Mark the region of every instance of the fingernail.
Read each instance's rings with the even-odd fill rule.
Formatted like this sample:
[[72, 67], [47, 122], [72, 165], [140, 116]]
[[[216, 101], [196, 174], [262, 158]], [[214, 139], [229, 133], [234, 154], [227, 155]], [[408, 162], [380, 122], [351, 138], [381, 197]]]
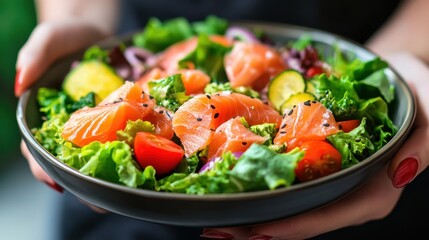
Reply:
[[51, 188], [60, 193], [63, 193], [63, 189], [60, 185], [56, 184], [58, 183], [52, 182], [53, 183], [45, 181], [44, 183], [50, 187]]
[[21, 84], [20, 74], [21, 70], [20, 72], [21, 69], [17, 69], [15, 79], [15, 89], [14, 87], [15, 92], [15, 96], [19, 96], [20, 92]]
[[393, 175], [392, 182], [393, 186], [397, 188], [401, 188], [403, 187], [413, 180], [417, 173], [418, 167], [418, 163], [417, 159], [413, 157], [409, 157], [402, 161], [399, 165], [395, 171]]
[[256, 234], [258, 235], [253, 235], [248, 238], [248, 240], [269, 240], [273, 238], [274, 237], [262, 234]]
[[234, 239], [234, 236], [228, 233], [217, 231], [210, 230], [208, 231], [203, 232], [200, 236], [204, 238], [211, 239], [226, 239], [230, 240]]

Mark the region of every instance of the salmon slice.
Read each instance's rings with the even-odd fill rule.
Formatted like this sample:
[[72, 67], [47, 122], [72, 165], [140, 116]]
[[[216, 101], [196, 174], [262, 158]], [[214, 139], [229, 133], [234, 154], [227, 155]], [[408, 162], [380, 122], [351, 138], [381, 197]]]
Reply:
[[280, 128], [274, 139], [274, 144], [281, 144], [286, 143], [288, 151], [300, 145], [302, 142], [310, 140], [325, 140], [327, 136], [337, 133], [339, 129], [338, 125], [331, 111], [319, 102], [313, 101], [306, 101], [297, 105], [284, 115]]
[[142, 119], [152, 111], [155, 105], [154, 100], [150, 99], [149, 95], [142, 92], [142, 88], [138, 85], [128, 81], [108, 96], [94, 108], [85, 107], [73, 113], [65, 124], [62, 131], [62, 137], [76, 145], [82, 147], [94, 141], [106, 142], [116, 140], [116, 131], [123, 130], [128, 120], [134, 121], [138, 119]]
[[145, 103], [153, 107], [155, 103], [155, 101], [151, 99], [150, 98], [148, 94], [144, 93], [143, 89], [140, 85], [130, 81], [126, 81], [123, 85], [114, 91], [110, 94], [97, 105], [104, 105], [121, 101], [125, 101], [139, 103]]
[[62, 131], [62, 137], [67, 140], [80, 147], [82, 147], [94, 141], [99, 141], [103, 143], [109, 141], [117, 140], [116, 132], [125, 128], [128, 120], [134, 121], [142, 118], [142, 107], [136, 103], [132, 103], [123, 101], [121, 102], [103, 105], [99, 105], [93, 108], [85, 107], [73, 113], [70, 118], [65, 124]]
[[286, 69], [286, 65], [278, 52], [266, 45], [260, 43], [240, 42], [236, 42], [231, 52], [225, 55], [224, 62], [225, 71], [232, 87], [237, 87], [242, 86], [251, 87], [258, 91], [262, 90], [267, 85], [271, 78], [272, 78], [282, 71]]
[[222, 153], [230, 151], [233, 152], [243, 152], [247, 150], [253, 143], [263, 144], [267, 139], [252, 132], [244, 126], [239, 117], [237, 117], [227, 121], [219, 126], [214, 133], [213, 138], [209, 146], [208, 155], [208, 159], [212, 159], [214, 157], [218, 157], [222, 155]]
[[174, 132], [172, 126], [172, 118], [174, 113], [171, 111], [165, 108], [160, 106], [156, 106], [153, 110], [149, 112], [149, 114], [145, 116], [143, 120], [151, 122], [155, 127], [155, 133], [164, 137], [170, 139], [174, 136]]
[[182, 81], [186, 91], [186, 95], [193, 95], [197, 94], [204, 93], [204, 89], [206, 86], [210, 81], [210, 77], [202, 71], [201, 70], [193, 69], [183, 69], [176, 72], [182, 75]]
[[214, 131], [223, 123], [235, 117], [241, 116], [245, 118], [250, 125], [266, 123], [275, 123], [279, 127], [282, 119], [280, 114], [271, 107], [263, 103], [260, 99], [252, 98], [242, 94], [227, 92], [215, 93], [217, 94], [208, 95], [200, 94], [195, 96], [183, 104], [175, 113], [173, 120], [173, 130], [181, 141], [185, 150], [185, 154], [189, 156], [209, 145], [212, 139]]
[[[186, 40], [177, 43], [172, 45], [160, 54], [157, 64], [157, 66], [164, 70], [169, 74], [175, 73], [179, 68], [178, 64], [180, 60], [184, 58], [196, 48], [198, 43], [198, 37], [193, 37]], [[210, 40], [214, 42], [227, 47], [232, 45], [232, 41], [224, 36], [214, 35], [209, 36]]]

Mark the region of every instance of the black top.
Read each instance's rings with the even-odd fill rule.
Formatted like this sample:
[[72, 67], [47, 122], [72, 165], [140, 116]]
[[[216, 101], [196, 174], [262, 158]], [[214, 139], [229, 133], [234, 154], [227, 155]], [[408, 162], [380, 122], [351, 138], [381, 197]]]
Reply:
[[122, 0], [121, 21], [119, 27], [119, 33], [127, 32], [142, 28], [149, 17], [157, 17], [162, 20], [178, 17], [185, 17], [191, 21], [203, 19], [210, 14], [231, 20], [255, 20], [285, 23], [315, 28], [337, 34], [356, 41], [362, 43], [384, 23], [396, 8], [401, 1], [397, 0], [362, 0], [358, 1], [328, 0], [321, 1], [311, 0], [195, 0]]

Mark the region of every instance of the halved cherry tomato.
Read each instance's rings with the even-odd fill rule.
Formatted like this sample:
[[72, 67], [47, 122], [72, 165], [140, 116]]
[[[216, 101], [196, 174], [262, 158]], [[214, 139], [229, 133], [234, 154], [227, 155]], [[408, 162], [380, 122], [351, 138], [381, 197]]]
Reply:
[[163, 175], [172, 171], [178, 164], [184, 156], [184, 151], [181, 147], [171, 140], [158, 135], [146, 132], [137, 132], [134, 142], [134, 151], [136, 159], [139, 165], [144, 168], [150, 165], [154, 167], [158, 175]]
[[342, 163], [342, 159], [341, 155], [338, 150], [326, 141], [306, 141], [301, 144], [300, 148], [305, 151], [303, 159], [299, 161], [295, 170], [295, 174], [298, 180], [304, 182], [316, 179], [333, 173], [341, 170]]
[[340, 130], [341, 130], [347, 133], [351, 131], [360, 125], [360, 120], [344, 120], [346, 121], [341, 121], [337, 122]]
[[321, 74], [323, 73], [323, 69], [322, 68], [317, 66], [312, 66], [314, 67], [311, 67], [307, 70], [305, 74], [307, 78], [310, 78], [315, 76], [316, 75]]

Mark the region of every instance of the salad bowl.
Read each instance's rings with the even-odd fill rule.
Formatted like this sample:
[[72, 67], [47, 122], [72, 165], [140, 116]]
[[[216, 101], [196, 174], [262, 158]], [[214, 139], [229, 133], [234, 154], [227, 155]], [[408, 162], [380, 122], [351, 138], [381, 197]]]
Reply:
[[[182, 226], [219, 227], [253, 224], [276, 220], [293, 216], [322, 207], [351, 193], [365, 184], [387, 164], [407, 137], [415, 118], [415, 104], [413, 96], [409, 88], [402, 78], [391, 67], [387, 68], [385, 73], [395, 88], [395, 100], [389, 111], [394, 124], [398, 127], [398, 131], [388, 143], [369, 157], [355, 165], [325, 177], [279, 189], [240, 193], [193, 195], [137, 189], [113, 183], [85, 175], [63, 163], [45, 149], [34, 137], [31, 130], [41, 124], [41, 117], [36, 100], [37, 90], [42, 87], [48, 87], [59, 88], [64, 77], [69, 70], [71, 63], [82, 56], [83, 52], [79, 52], [59, 60], [28, 90], [20, 97], [17, 109], [17, 120], [22, 137], [34, 157], [46, 172], [62, 187], [77, 197], [89, 203], [114, 213], [145, 221]], [[331, 45], [336, 44], [346, 53], [355, 54], [359, 59], [368, 60], [377, 56], [359, 44], [339, 36], [319, 30], [290, 25], [259, 22], [236, 22], [235, 24], [254, 29], [261, 29], [275, 41], [295, 40], [305, 34], [326, 51], [334, 51]], [[111, 48], [120, 43], [131, 41], [132, 34], [111, 38], [99, 43], [102, 48]]]

